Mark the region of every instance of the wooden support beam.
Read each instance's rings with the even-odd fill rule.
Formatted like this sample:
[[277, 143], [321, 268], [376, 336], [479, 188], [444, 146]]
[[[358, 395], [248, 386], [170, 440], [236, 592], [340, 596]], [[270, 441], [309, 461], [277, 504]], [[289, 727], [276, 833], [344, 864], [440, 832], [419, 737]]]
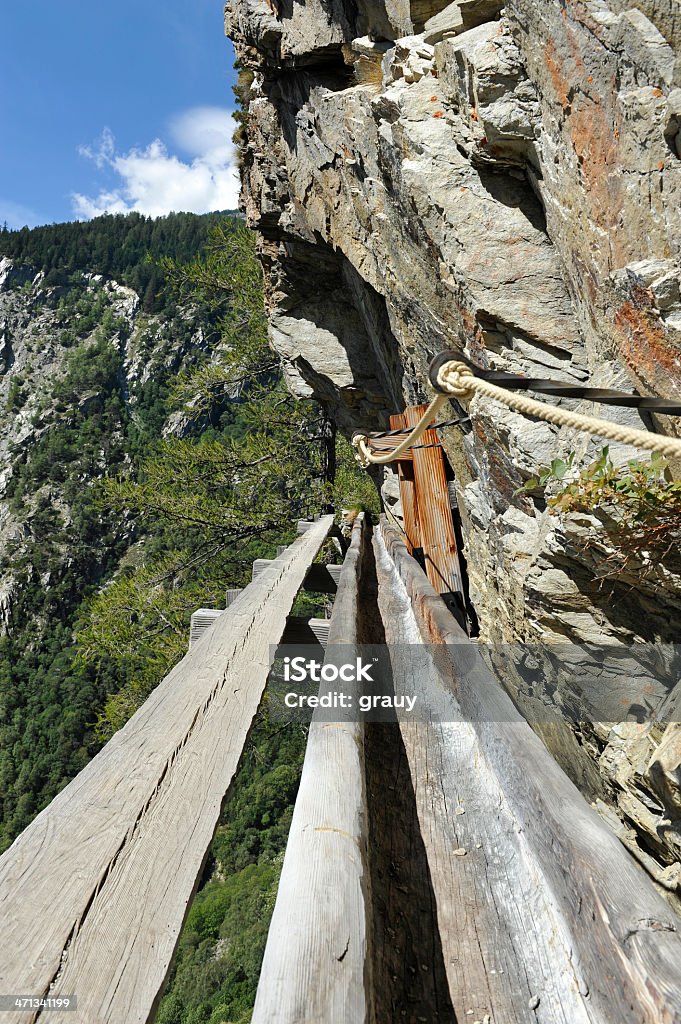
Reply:
[[[338, 565], [323, 565], [315, 562], [309, 569], [305, 577], [302, 589], [311, 592], [330, 594], [335, 594], [337, 589], [342, 567]], [[253, 562], [253, 580], [257, 579], [259, 575], [273, 564], [272, 560], [258, 559]]]
[[[421, 535], [414, 477], [413, 456], [411, 462], [403, 461], [398, 461], [397, 466], [405, 534], [408, 540], [408, 546], [411, 554], [417, 549], [421, 547]], [[400, 429], [406, 427], [406, 414], [397, 414], [390, 417], [390, 429]]]
[[241, 594], [243, 593], [243, 588], [234, 588], [226, 590], [225, 601], [225, 608], [230, 608]]
[[338, 588], [342, 567], [341, 565], [337, 565], [314, 563], [307, 572], [303, 585], [303, 589], [310, 592], [328, 594], [335, 594]]
[[190, 629], [189, 648], [191, 649], [195, 644], [218, 618], [223, 614], [223, 610], [209, 609], [201, 608], [191, 615]]
[[[78, 1010], [67, 1015], [71, 1024], [138, 1024], [152, 1020], [187, 910], [198, 883], [225, 795], [234, 776], [269, 674], [273, 649], [283, 633], [287, 616], [307, 571], [333, 525], [331, 515], [315, 524], [254, 582], [164, 680], [135, 715], [17, 839], [0, 860], [0, 905], [2, 909], [2, 940], [0, 954], [0, 992], [28, 995], [77, 995]], [[47, 1009], [12, 1012], [15, 1024], [63, 1024], [63, 1014]]]
[[330, 620], [326, 619], [289, 616], [281, 642], [282, 645], [319, 645], [325, 648], [328, 643]]
[[[286, 623], [286, 627], [280, 643], [284, 645], [297, 645], [318, 644], [324, 646], [328, 643], [329, 619], [323, 619], [289, 616]], [[224, 612], [220, 609], [207, 609], [201, 608], [191, 615], [189, 648], [193, 647]]]
[[[397, 693], [417, 693], [422, 706], [420, 721], [402, 719], [400, 725], [413, 782], [436, 903], [441, 944], [456, 1020], [489, 1020], [506, 1024], [652, 1024], [681, 1021], [681, 932], [677, 916], [613, 834], [567, 778], [487, 668], [476, 645], [469, 643], [397, 533], [384, 524], [376, 540], [380, 605]], [[416, 632], [426, 646], [417, 662]]]
[[[459, 562], [443, 454], [436, 431], [428, 430], [422, 437], [420, 444], [437, 446], [426, 448], [415, 448], [413, 452], [413, 466], [417, 505], [419, 512], [420, 535], [426, 570], [429, 580], [439, 594], [460, 593], [463, 601], [464, 590]], [[416, 427], [428, 406], [409, 407], [405, 412], [406, 424], [409, 428]]]
[[[313, 719], [276, 902], [265, 952], [252, 1024], [362, 1024], [371, 1020], [370, 972], [368, 968], [367, 816], [364, 777], [364, 727], [356, 721], [326, 722]], [[370, 552], [364, 516], [359, 516], [353, 527], [351, 544], [345, 560], [330, 625], [329, 645], [343, 645], [341, 658], [351, 660], [357, 643], [357, 625], [361, 612], [362, 569]]]
[[[372, 441], [371, 447], [374, 454], [385, 454], [393, 451], [408, 437], [408, 432], [390, 437], [378, 438]], [[398, 462], [413, 462], [412, 450], [408, 450], [400, 455]]]

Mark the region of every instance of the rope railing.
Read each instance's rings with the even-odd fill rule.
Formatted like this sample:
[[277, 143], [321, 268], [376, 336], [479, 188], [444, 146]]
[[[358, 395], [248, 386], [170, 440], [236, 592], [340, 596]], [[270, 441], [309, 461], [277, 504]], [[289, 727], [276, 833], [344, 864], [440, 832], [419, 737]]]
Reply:
[[[409, 432], [403, 428], [398, 428], [390, 431], [375, 432], [371, 432], [366, 436], [372, 441], [384, 439], [406, 434]], [[452, 419], [431, 424], [428, 429], [433, 430], [443, 429], [471, 421], [469, 416]]]
[[359, 463], [366, 468], [369, 464], [386, 465], [397, 460], [413, 447], [428, 429], [448, 400], [448, 395], [438, 395], [430, 404], [419, 422], [401, 444], [390, 452], [383, 454], [374, 453], [370, 447], [371, 439], [367, 435], [355, 434], [352, 443], [356, 450], [356, 456]]
[[385, 465], [397, 460], [413, 447], [430, 426], [450, 396], [460, 401], [469, 401], [477, 395], [497, 401], [513, 411], [563, 427], [568, 427], [599, 437], [670, 457], [681, 457], [681, 440], [574, 412], [563, 407], [550, 405], [516, 392], [527, 390], [563, 398], [581, 399], [607, 405], [627, 407], [667, 415], [681, 415], [681, 402], [641, 396], [609, 389], [602, 389], [484, 369], [453, 349], [439, 354], [431, 363], [429, 373], [431, 383], [439, 393], [413, 431], [391, 452], [377, 452], [373, 446], [379, 435], [356, 434], [353, 439], [357, 459], [362, 466]]

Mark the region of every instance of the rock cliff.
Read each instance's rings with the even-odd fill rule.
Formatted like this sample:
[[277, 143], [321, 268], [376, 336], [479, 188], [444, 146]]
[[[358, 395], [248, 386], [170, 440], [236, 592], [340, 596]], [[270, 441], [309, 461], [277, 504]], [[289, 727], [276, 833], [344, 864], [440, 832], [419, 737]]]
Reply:
[[[241, 62], [247, 126], [242, 155], [243, 204], [250, 223], [259, 231], [273, 345], [280, 354], [294, 392], [321, 397], [343, 430], [383, 428], [390, 413], [427, 397], [427, 363], [440, 349], [459, 347], [485, 366], [673, 398], [681, 397], [681, 14], [678, 0], [499, 0], [308, 0], [227, 0], [226, 23]], [[666, 566], [633, 567], [610, 576], [601, 571], [611, 553], [600, 513], [550, 516], [541, 497], [517, 490], [553, 459], [574, 451], [577, 465], [595, 459], [600, 441], [527, 419], [476, 398], [468, 426], [445, 432], [444, 444], [456, 476], [470, 590], [484, 642], [674, 643], [681, 609], [678, 576]], [[570, 730], [536, 723], [550, 747], [591, 799], [601, 803], [632, 850], [669, 892], [677, 889], [681, 849], [678, 792], [681, 738], [677, 727], [593, 725]], [[669, 416], [644, 424], [670, 434], [681, 430]], [[612, 409], [604, 415], [641, 426], [637, 412]], [[616, 463], [635, 453], [612, 447]], [[383, 482], [386, 501], [396, 494], [389, 479]]]

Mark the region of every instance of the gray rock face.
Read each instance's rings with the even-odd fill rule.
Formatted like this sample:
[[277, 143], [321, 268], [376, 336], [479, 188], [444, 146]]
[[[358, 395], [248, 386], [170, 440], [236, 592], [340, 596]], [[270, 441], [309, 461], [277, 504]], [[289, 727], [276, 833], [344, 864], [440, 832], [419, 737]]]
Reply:
[[424, 26], [424, 36], [426, 43], [435, 44], [451, 36], [457, 35], [486, 22], [492, 21], [500, 12], [503, 7], [503, 0], [456, 0], [438, 14], [428, 19]]
[[[226, 23], [241, 58], [257, 71], [243, 162], [243, 201], [249, 221], [260, 233], [273, 342], [295, 391], [320, 396], [344, 431], [385, 427], [389, 413], [428, 397], [426, 366], [436, 352], [456, 346], [489, 367], [681, 398], [681, 91], [678, 87], [679, 24], [677, 0], [588, 0], [567, 4], [554, 0], [469, 1], [399, 4], [365, 0], [359, 13], [327, 3], [323, 18], [306, 4], [304, 23], [297, 11], [267, 12], [265, 0], [229, 0]], [[593, 461], [603, 445], [596, 439], [530, 421], [486, 400], [473, 401], [470, 428], [446, 432], [444, 444], [456, 474], [472, 597], [485, 641], [677, 641], [680, 578], [669, 570], [621, 573], [604, 583], [597, 578], [612, 552], [598, 517], [548, 515], [540, 501], [516, 492], [543, 465], [574, 450], [577, 465]], [[600, 760], [608, 739], [571, 735], [550, 742], [579, 783], [612, 806], [619, 785]], [[373, 62], [374, 74], [354, 78], [341, 50]], [[646, 835], [646, 848], [656, 847], [663, 871], [678, 854]], [[603, 416], [641, 426], [633, 410], [597, 410]], [[667, 433], [681, 432], [678, 422], [667, 416], [655, 425]], [[637, 453], [611, 446], [616, 463]], [[388, 41], [373, 54], [365, 34]], [[385, 498], [398, 509], [392, 479]], [[264, 39], [264, 20], [280, 42]]]

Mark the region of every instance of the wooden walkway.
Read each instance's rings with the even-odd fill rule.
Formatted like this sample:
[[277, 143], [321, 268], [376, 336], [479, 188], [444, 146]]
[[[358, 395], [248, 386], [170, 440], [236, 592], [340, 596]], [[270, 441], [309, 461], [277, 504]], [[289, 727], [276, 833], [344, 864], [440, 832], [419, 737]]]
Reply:
[[315, 523], [245, 590], [153, 693], [147, 702], [76, 779], [32, 823], [0, 860], [0, 914], [1, 918], [0, 993], [78, 995], [77, 1012], [37, 1011], [0, 1013], [1, 1021], [82, 1024], [135, 1024], [152, 1020], [182, 925], [197, 884], [225, 797], [262, 697], [270, 666], [271, 648], [283, 634], [289, 612], [307, 572], [332, 525], [332, 516]]
[[[376, 532], [360, 515], [342, 569], [331, 577], [337, 590], [324, 660], [346, 663], [368, 644], [389, 645], [393, 692], [418, 696], [420, 716], [399, 713], [390, 724], [366, 724], [353, 714], [334, 722], [314, 718], [259, 985], [252, 1024], [594, 1024], [681, 1024], [681, 922], [613, 834], [565, 776], [494, 678], [401, 538], [384, 523]], [[0, 959], [0, 993], [78, 996], [71, 1024], [151, 1024], [181, 928], [227, 791], [262, 696], [273, 646], [283, 637], [289, 610], [332, 523], [328, 518], [305, 526], [298, 540], [259, 572], [127, 725], [0, 858], [0, 904], [3, 926]], [[0, 1014], [0, 1022], [55, 1022], [64, 1016], [48, 1011]]]
[[[259, 1024], [383, 1024], [388, 1021], [507, 1024], [673, 1024], [681, 1022], [681, 922], [598, 815], [587, 804], [513, 706], [398, 535], [384, 524], [373, 540], [380, 630], [372, 635], [390, 644], [395, 693], [416, 693], [422, 704], [422, 720], [400, 718], [397, 726], [344, 722], [314, 723], [252, 1022]], [[354, 554], [341, 580], [346, 616], [331, 627], [352, 648], [360, 641], [359, 626], [370, 613], [367, 584], [371, 571], [365, 535], [356, 528]]]

